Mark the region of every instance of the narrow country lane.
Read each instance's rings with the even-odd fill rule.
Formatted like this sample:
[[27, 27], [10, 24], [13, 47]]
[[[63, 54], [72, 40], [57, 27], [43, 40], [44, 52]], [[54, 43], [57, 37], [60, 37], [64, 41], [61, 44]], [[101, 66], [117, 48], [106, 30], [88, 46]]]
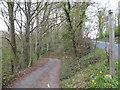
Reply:
[[[100, 48], [106, 52], [109, 52], [109, 42], [99, 41], [98, 40], [96, 46]], [[118, 54], [119, 50], [120, 46], [119, 48], [120, 45], [118, 44], [114, 44], [115, 52], [114, 50], [115, 56], [115, 58], [119, 59], [117, 58], [119, 58]], [[92, 41], [92, 42], [94, 45], [96, 41]]]
[[54, 58], [48, 58], [48, 62], [42, 67], [39, 68], [25, 77], [26, 78], [21, 79], [21, 81], [19, 81], [11, 88], [60, 88], [60, 87], [59, 83], [60, 79], [61, 66], [62, 66], [61, 60]]

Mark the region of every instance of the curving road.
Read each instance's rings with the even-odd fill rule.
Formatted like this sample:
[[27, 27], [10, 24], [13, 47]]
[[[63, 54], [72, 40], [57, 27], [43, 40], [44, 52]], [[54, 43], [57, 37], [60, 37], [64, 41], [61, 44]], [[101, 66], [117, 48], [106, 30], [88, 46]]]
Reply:
[[[98, 40], [96, 46], [100, 48], [106, 52], [110, 51], [109, 50], [109, 42], [99, 41]], [[120, 49], [120, 45], [118, 44], [114, 44], [115, 52], [114, 50], [115, 56], [115, 58], [118, 59], [119, 58], [120, 59], [118, 55], [118, 52]], [[92, 41], [92, 42], [94, 45], [96, 41]], [[118, 49], [119, 47], [119, 50]]]
[[28, 75], [20, 81], [15, 84], [12, 88], [60, 88], [59, 81], [60, 83], [60, 78], [61, 64], [62, 66], [61, 60], [54, 58], [48, 58], [49, 61], [44, 66], [39, 68], [33, 72]]

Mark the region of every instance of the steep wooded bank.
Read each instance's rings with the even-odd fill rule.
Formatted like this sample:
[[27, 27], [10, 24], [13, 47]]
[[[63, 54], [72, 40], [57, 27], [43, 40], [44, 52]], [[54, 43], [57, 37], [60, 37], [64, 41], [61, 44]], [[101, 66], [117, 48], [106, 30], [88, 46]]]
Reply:
[[64, 88], [95, 88], [99, 89], [102, 88], [112, 88], [117, 89], [119, 86], [118, 76], [119, 72], [118, 66], [119, 60], [116, 60], [115, 63], [115, 67], [116, 75], [113, 77], [112, 78], [110, 74], [109, 73], [110, 67], [109, 69], [108, 57], [106, 53], [102, 50], [96, 47], [95, 49], [93, 48], [92, 48], [90, 53], [86, 55], [81, 58], [75, 58], [71, 57], [71, 55], [64, 54], [62, 59], [63, 63], [63, 66], [61, 76], [61, 87]]
[[[80, 69], [85, 68], [90, 64], [92, 63], [96, 63], [100, 60], [102, 59], [106, 59], [107, 58], [102, 58], [98, 56], [99, 52], [96, 53], [95, 46], [94, 49], [92, 44], [91, 46], [91, 39], [90, 41], [91, 35], [90, 37], [91, 33], [97, 30], [96, 37], [103, 37], [104, 33], [103, 34], [104, 30], [106, 21], [103, 20], [105, 16], [106, 11], [107, 11], [105, 7], [99, 7], [99, 5], [95, 3], [89, 2], [71, 2], [68, 0], [68, 2], [32, 2], [32, 0], [28, 2], [23, 2], [8, 0], [12, 2], [0, 1], [0, 17], [4, 22], [7, 28], [7, 29], [0, 31], [1, 34], [2, 32], [2, 53], [3, 51], [2, 60], [2, 72], [3, 86], [7, 85], [8, 84], [14, 80], [14, 79], [18, 74], [20, 72], [31, 66], [36, 62], [39, 62], [40, 59], [44, 57], [57, 57], [63, 60], [63, 64], [67, 66], [62, 68], [66, 69], [65, 70], [65, 72], [63, 69], [63, 75], [61, 79], [62, 80], [62, 87], [68, 87], [65, 83], [70, 76], [70, 78], [76, 74]], [[70, 73], [65, 74], [66, 70], [71, 71], [70, 72]], [[94, 7], [96, 11], [90, 12], [92, 11]], [[101, 8], [101, 12], [99, 9]], [[63, 80], [65, 79], [66, 81]]]
[[3, 52], [3, 81], [3, 85], [4, 85], [10, 82], [19, 71], [23, 70], [31, 65], [42, 57], [46, 52], [55, 50], [60, 46], [64, 50], [63, 52], [70, 54], [76, 57], [81, 57], [89, 53], [90, 49], [89, 41], [88, 37], [83, 35], [84, 30], [83, 29], [84, 23], [87, 19], [86, 14], [85, 15], [88, 5], [89, 7], [90, 3], [80, 2], [82, 3], [78, 3], [60, 2], [61, 3], [53, 2], [39, 2], [35, 3], [31, 2], [9, 2], [1, 1], [0, 4], [4, 7], [1, 7], [1, 12], [2, 18], [6, 25], [8, 30], [6, 31], [2, 31], [3, 35], [2, 40], [3, 38], [3, 48], [2, 46]]

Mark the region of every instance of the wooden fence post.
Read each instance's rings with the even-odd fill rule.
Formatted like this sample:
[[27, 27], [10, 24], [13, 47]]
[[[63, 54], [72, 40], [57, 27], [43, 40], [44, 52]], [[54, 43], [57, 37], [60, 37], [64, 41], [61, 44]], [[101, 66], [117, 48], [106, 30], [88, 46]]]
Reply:
[[2, 37], [1, 39], [2, 35], [2, 32], [0, 32], [0, 90], [2, 89]]
[[114, 47], [115, 36], [114, 33], [114, 22], [113, 13], [110, 9], [109, 11], [109, 59], [110, 63], [109, 61], [110, 65], [110, 72], [111, 76], [114, 76], [115, 74], [115, 60]]

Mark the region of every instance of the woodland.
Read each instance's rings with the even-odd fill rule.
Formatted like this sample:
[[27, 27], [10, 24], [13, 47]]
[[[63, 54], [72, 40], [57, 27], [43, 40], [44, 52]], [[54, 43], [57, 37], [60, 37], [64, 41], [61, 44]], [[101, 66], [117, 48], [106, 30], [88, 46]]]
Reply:
[[[116, 73], [112, 79], [106, 78], [104, 76], [109, 73], [109, 64], [108, 55], [104, 51], [97, 47], [92, 44], [92, 40], [102, 40], [105, 38], [109, 37], [107, 25], [105, 18], [108, 12], [107, 7], [103, 7], [97, 4], [98, 3], [88, 2], [45, 2], [44, 1], [38, 2], [21, 2], [16, 1], [12, 2], [0, 1], [0, 20], [5, 23], [7, 30], [0, 30], [2, 42], [2, 61], [0, 62], [2, 65], [2, 86], [6, 85], [13, 81], [19, 74], [27, 68], [34, 66], [35, 62], [40, 62], [42, 58], [52, 57], [59, 58], [63, 63], [63, 68], [61, 74], [61, 87], [66, 88], [118, 88], [118, 76], [117, 78], [118, 70], [118, 60], [115, 61], [115, 67]], [[96, 38], [91, 39], [91, 32], [95, 32], [97, 31]], [[118, 27], [116, 23], [115, 28], [115, 33], [117, 39], [118, 37]], [[115, 20], [117, 24], [118, 19], [117, 12], [116, 15]], [[97, 9], [91, 9], [95, 7]], [[120, 41], [116, 39], [118, 43]], [[93, 20], [95, 25], [93, 25]], [[88, 24], [85, 23], [88, 22]]]

